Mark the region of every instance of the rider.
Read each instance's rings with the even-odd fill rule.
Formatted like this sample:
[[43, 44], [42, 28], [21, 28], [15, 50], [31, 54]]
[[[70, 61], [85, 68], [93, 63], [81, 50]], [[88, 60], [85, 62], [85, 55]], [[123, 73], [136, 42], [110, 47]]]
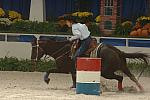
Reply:
[[89, 47], [91, 40], [92, 40], [90, 35], [90, 31], [89, 31], [87, 26], [84, 24], [79, 23], [76, 21], [76, 17], [75, 17], [71, 15], [66, 15], [68, 16], [64, 16], [64, 20], [66, 21], [67, 26], [72, 28], [72, 30], [73, 36], [70, 38], [69, 39], [70, 43], [71, 42], [75, 40], [79, 40], [80, 42], [80, 46], [75, 53], [72, 58], [72, 63], [73, 61], [72, 65], [71, 74], [72, 74], [73, 86], [70, 88], [76, 88], [76, 63], [77, 57], [79, 57], [85, 53], [85, 51], [87, 51]]

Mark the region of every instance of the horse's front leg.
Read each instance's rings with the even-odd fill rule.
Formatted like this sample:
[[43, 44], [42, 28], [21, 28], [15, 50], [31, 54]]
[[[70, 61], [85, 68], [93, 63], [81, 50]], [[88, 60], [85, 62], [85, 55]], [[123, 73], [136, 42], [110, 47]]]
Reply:
[[57, 71], [57, 69], [50, 69], [52, 70], [47, 70], [49, 71], [45, 72], [44, 77], [44, 82], [48, 84], [49, 84], [50, 79], [49, 76], [50, 73], [56, 73]]
[[50, 71], [46, 72], [45, 71], [44, 78], [44, 82], [48, 84], [49, 84], [50, 78], [48, 78], [50, 73]]

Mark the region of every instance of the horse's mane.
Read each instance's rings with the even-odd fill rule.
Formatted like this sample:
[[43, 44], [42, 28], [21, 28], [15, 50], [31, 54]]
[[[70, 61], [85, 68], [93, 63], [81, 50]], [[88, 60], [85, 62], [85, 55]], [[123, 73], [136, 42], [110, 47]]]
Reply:
[[49, 40], [39, 40], [39, 43], [54, 43], [59, 44], [63, 44], [67, 43], [67, 40], [61, 41]]

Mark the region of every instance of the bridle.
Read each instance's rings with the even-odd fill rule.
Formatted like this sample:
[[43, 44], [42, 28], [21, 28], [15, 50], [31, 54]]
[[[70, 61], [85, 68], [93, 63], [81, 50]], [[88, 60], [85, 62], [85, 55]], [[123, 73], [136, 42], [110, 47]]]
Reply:
[[[58, 50], [56, 51], [51, 55], [52, 57], [67, 47], [67, 45], [64, 46]], [[67, 51], [67, 52], [71, 52], [69, 51], [71, 50]], [[62, 55], [63, 55], [63, 54], [62, 53]]]
[[36, 58], [35, 59], [31, 59], [31, 60], [36, 61], [38, 61], [38, 58], [39, 54], [38, 56], [39, 50], [40, 49], [44, 51], [39, 45], [39, 41], [37, 39], [36, 41], [36, 45], [32, 46], [32, 48], [36, 48]]

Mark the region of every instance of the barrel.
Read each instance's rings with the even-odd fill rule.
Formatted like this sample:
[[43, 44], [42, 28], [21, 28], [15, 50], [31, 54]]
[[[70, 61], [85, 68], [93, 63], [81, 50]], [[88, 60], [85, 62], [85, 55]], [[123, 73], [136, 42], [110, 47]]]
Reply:
[[100, 84], [101, 68], [101, 58], [89, 58], [79, 57], [81, 58], [77, 58], [77, 72], [76, 87], [76, 93], [79, 94], [95, 95], [100, 95]]

